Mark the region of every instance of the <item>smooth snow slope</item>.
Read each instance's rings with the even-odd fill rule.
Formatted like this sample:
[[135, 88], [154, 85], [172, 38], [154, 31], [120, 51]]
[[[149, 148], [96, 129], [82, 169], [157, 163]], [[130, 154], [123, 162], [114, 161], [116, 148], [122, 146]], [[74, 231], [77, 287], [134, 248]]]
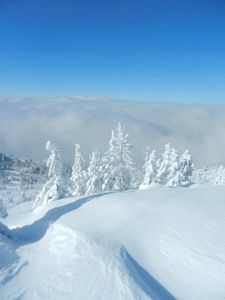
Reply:
[[[0, 299], [97, 299], [204, 299], [225, 299], [225, 186], [193, 186], [189, 188], [153, 188], [141, 191], [103, 194], [80, 199], [70, 198], [59, 200], [54, 203], [45, 210], [35, 214], [31, 212], [29, 204], [22, 204], [10, 210], [10, 216], [7, 221], [12, 228], [13, 244], [7, 243], [11, 255], [5, 264], [0, 260], [1, 265], [0, 278]], [[0, 250], [2, 254], [2, 248], [0, 242]]]

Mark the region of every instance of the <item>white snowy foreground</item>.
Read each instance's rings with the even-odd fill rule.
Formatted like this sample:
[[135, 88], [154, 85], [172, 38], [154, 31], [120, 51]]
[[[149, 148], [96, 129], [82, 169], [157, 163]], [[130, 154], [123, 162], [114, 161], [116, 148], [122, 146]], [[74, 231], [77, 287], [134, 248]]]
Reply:
[[22, 299], [31, 300], [36, 299], [61, 300], [74, 299], [78, 300], [157, 299], [211, 299], [216, 300], [225, 299], [225, 186], [198, 186], [194, 185], [188, 188], [153, 188], [131, 192], [102, 194], [79, 199], [69, 198], [56, 201], [43, 210], [32, 214], [31, 204], [26, 203], [9, 210], [9, 216], [5, 223], [12, 229], [10, 241], [1, 235], [0, 240], [0, 299]]

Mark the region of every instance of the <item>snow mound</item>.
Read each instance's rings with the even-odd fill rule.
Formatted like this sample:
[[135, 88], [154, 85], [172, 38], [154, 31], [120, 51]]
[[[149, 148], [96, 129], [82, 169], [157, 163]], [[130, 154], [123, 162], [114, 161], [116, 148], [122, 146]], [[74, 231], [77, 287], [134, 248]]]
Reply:
[[10, 235], [15, 238], [11, 242], [4, 237], [2, 249], [0, 246], [0, 258], [4, 257], [0, 272], [0, 300], [22, 299], [55, 300], [79, 299], [103, 300], [152, 299], [163, 300], [167, 299], [192, 300], [198, 300], [225, 299], [225, 220], [224, 216], [225, 206], [225, 186], [208, 186], [194, 185], [188, 188], [152, 188], [131, 192], [98, 194], [78, 199], [74, 198], [66, 198], [52, 203], [44, 210], [35, 214], [31, 212], [30, 203], [25, 203], [9, 210], [9, 216], [5, 221], [11, 229]]
[[30, 246], [26, 251], [23, 259], [26, 263], [26, 267], [12, 280], [5, 283], [1, 288], [0, 295], [2, 299], [50, 299], [55, 300], [68, 299], [105, 299], [109, 300], [122, 299], [154, 299], [159, 299], [154, 296], [160, 294], [164, 294], [169, 299], [174, 299], [159, 285], [155, 284], [154, 279], [150, 279], [153, 283], [153, 288], [150, 288], [144, 271], [123, 247], [119, 243], [105, 240], [97, 241], [80, 233], [75, 231], [64, 225], [60, 224], [55, 224], [50, 227], [42, 240], [34, 246]]

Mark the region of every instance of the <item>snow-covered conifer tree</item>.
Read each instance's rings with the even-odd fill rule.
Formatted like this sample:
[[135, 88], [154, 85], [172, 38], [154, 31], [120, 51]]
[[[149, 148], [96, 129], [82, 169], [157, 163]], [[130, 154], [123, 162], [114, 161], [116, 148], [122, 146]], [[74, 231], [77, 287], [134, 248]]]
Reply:
[[192, 173], [193, 166], [192, 157], [189, 151], [190, 150], [185, 150], [181, 157], [180, 156], [179, 164], [179, 168], [183, 176], [183, 181], [188, 182], [190, 182], [191, 181]]
[[173, 148], [171, 148], [169, 159], [168, 173], [166, 186], [174, 187], [176, 186], [180, 186], [182, 178], [182, 174], [180, 174], [179, 165], [179, 159], [177, 150]]
[[178, 170], [176, 170], [176, 173], [175, 171], [174, 176], [169, 179], [166, 185], [168, 187], [176, 187], [181, 186], [183, 181], [183, 177], [182, 173]]
[[144, 173], [144, 172], [143, 168], [134, 167], [132, 171], [132, 178], [131, 185], [132, 189], [139, 189], [140, 186], [143, 181]]
[[49, 141], [46, 144], [46, 150], [51, 153], [47, 161], [46, 165], [48, 169], [48, 176], [49, 180], [45, 183], [40, 193], [36, 198], [34, 203], [34, 207], [41, 206], [42, 206], [49, 202], [56, 200], [60, 198], [64, 195], [64, 183], [62, 177], [62, 169], [61, 156], [59, 151], [53, 142]]
[[87, 178], [86, 189], [86, 194], [88, 195], [100, 192], [102, 189], [103, 174], [102, 171], [102, 163], [100, 153], [97, 151], [93, 151], [90, 157], [90, 164], [87, 170]]
[[162, 153], [162, 158], [159, 164], [158, 173], [157, 171], [156, 181], [161, 184], [166, 184], [168, 180], [168, 176], [170, 172], [171, 162], [171, 154], [172, 148], [170, 144], [169, 143], [164, 146], [165, 148], [163, 155]]
[[172, 148], [171, 155], [171, 161], [170, 172], [168, 176], [168, 179], [167, 186], [174, 187], [188, 185], [191, 183], [192, 169], [192, 160], [191, 155], [188, 150], [185, 150], [185, 151], [181, 157], [179, 158], [176, 150]]
[[154, 182], [155, 182], [155, 177], [157, 174], [157, 162], [156, 157], [155, 150], [151, 151], [150, 148], [151, 147], [148, 147], [145, 152], [145, 156], [144, 173], [144, 178], [142, 184], [142, 186], [147, 186]]
[[84, 159], [81, 153], [79, 144], [75, 144], [75, 150], [74, 163], [72, 169], [71, 182], [70, 191], [71, 195], [76, 196], [81, 196], [86, 194], [86, 173], [84, 169]]
[[211, 180], [213, 184], [215, 184], [224, 185], [225, 183], [225, 169], [223, 165], [221, 165], [213, 172], [213, 176], [212, 176], [213, 178]]
[[133, 162], [130, 156], [132, 148], [132, 144], [128, 143], [128, 138], [129, 134], [124, 132], [126, 131], [124, 129], [119, 122], [116, 129], [112, 131], [111, 138], [109, 144], [109, 149], [103, 159], [104, 167], [104, 175], [103, 190], [116, 190], [120, 191], [127, 190], [132, 188], [131, 184], [132, 182], [132, 174], [134, 167]]
[[106, 152], [102, 158], [102, 172], [103, 176], [102, 183], [102, 191], [108, 191], [113, 190], [114, 179], [111, 168], [111, 160], [109, 154], [109, 152]]

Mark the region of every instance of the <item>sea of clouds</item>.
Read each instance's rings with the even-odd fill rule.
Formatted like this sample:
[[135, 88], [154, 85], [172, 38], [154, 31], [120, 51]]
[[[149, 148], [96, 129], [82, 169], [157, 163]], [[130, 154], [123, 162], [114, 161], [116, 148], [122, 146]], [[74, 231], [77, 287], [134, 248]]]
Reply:
[[143, 148], [150, 146], [161, 154], [164, 144], [169, 142], [181, 152], [186, 148], [190, 149], [196, 166], [211, 165], [225, 163], [225, 105], [219, 105], [182, 104], [166, 103], [119, 101], [100, 96], [96, 97], [73, 96], [75, 97], [41, 98], [0, 98], [0, 152], [36, 159], [45, 159], [48, 155], [45, 150], [45, 143], [49, 139], [55, 142], [61, 150], [65, 161], [73, 161], [74, 143], [80, 143], [84, 154], [87, 159], [91, 151], [96, 150], [103, 152], [107, 150], [111, 129], [115, 127], [119, 120], [130, 134], [130, 142], [134, 144], [133, 157], [138, 164], [142, 163], [143, 157]]

